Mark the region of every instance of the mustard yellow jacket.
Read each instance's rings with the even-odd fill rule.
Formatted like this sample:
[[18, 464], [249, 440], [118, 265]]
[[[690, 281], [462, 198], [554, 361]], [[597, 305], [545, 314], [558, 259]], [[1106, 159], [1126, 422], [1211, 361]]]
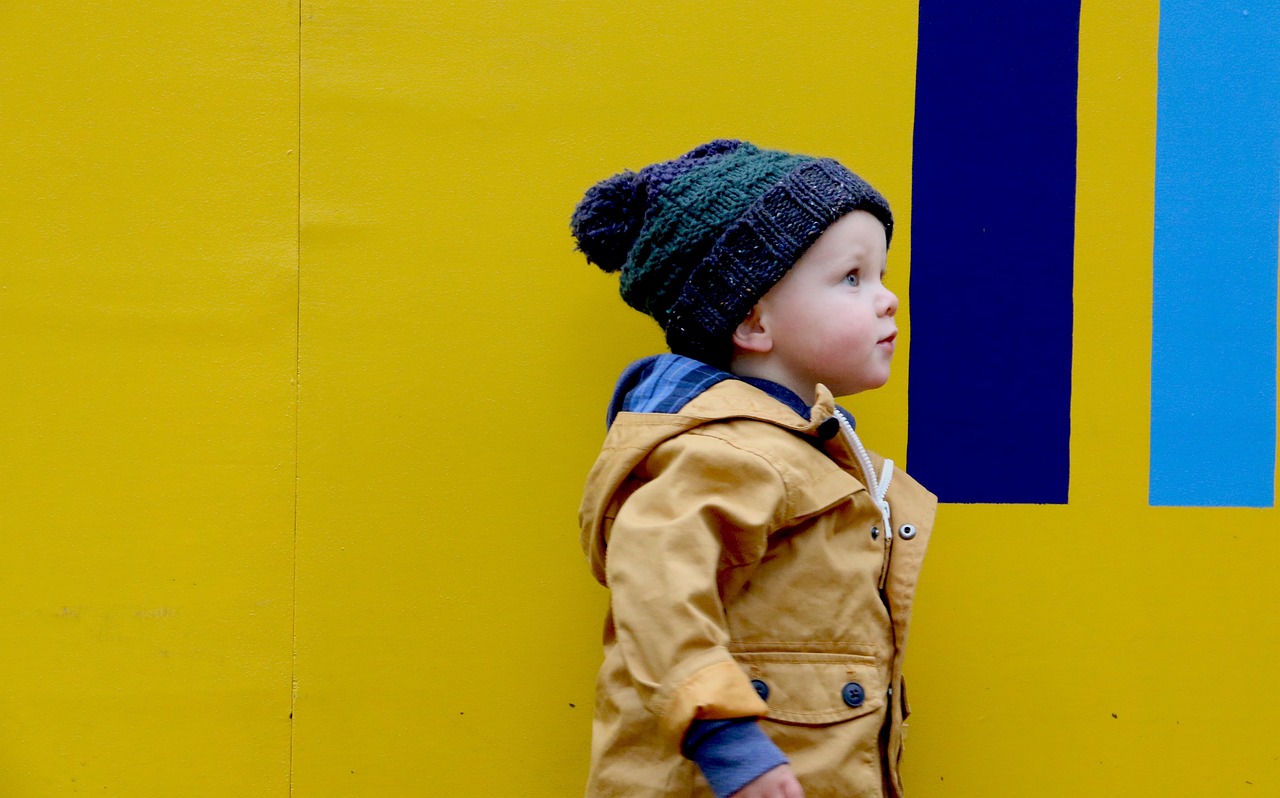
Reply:
[[[913, 596], [936, 510], [936, 498], [898, 469], [885, 496], [891, 506], [892, 535], [864, 485], [856, 457], [844, 435], [833, 435], [833, 398], [823, 386], [808, 420], [747, 383], [730, 379], [708, 389], [675, 414], [622, 412], [616, 417], [589, 477], [580, 513], [583, 546], [595, 578], [612, 590], [594, 712], [589, 797], [712, 796], [696, 766], [679, 754], [682, 737], [692, 720], [760, 716], [762, 726], [789, 758], [808, 797], [902, 795], [898, 766], [908, 709], [901, 671]], [[877, 474], [884, 461], [871, 454]]]

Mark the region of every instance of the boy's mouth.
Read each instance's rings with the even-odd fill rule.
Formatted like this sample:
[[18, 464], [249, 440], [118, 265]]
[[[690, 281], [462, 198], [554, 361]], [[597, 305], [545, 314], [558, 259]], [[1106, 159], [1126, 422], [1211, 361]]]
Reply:
[[880, 339], [877, 343], [880, 344], [893, 343], [898, 335], [896, 330], [884, 338]]

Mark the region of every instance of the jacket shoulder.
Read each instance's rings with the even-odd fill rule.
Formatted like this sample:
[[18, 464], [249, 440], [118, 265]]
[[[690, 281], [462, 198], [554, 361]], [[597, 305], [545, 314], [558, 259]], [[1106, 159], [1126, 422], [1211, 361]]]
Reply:
[[764, 461], [777, 475], [786, 497], [783, 526], [807, 518], [845, 500], [865, 488], [860, 481], [844, 470], [804, 434], [759, 419], [739, 418], [704, 425], [688, 432], [685, 436], [699, 436], [720, 441], [748, 456]]

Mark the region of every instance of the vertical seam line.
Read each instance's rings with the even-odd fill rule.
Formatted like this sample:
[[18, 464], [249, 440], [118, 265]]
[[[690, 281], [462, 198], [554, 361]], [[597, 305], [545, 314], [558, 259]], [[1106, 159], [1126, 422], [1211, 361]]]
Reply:
[[301, 340], [301, 243], [302, 185], [301, 152], [302, 136], [303, 0], [298, 0], [297, 33], [297, 99], [296, 114], [297, 124], [295, 149], [296, 161], [295, 279], [295, 353], [294, 394], [294, 469], [291, 598], [291, 663], [290, 676], [288, 794], [292, 798], [294, 790], [294, 753], [298, 688], [297, 665], [298, 656], [297, 635], [298, 534], [299, 460]]

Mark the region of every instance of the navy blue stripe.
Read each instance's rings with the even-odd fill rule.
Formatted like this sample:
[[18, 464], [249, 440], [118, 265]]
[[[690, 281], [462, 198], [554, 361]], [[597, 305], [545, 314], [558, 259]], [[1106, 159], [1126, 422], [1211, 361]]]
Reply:
[[1072, 299], [1079, 1], [923, 0], [920, 4], [912, 196], [911, 332], [908, 463], [912, 473], [948, 503], [1066, 503], [1068, 494], [1072, 333]]

